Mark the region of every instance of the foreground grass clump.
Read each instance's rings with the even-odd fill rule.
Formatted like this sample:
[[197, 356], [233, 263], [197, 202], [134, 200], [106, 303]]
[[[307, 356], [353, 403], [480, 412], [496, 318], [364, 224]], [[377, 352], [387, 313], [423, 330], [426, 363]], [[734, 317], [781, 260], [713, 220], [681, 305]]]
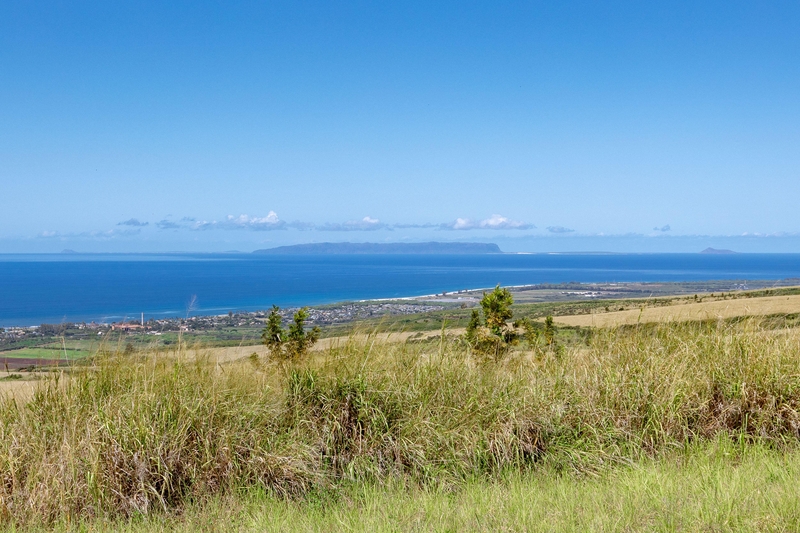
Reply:
[[596, 332], [588, 344], [556, 350], [536, 346], [511, 352], [497, 363], [474, 357], [463, 341], [442, 339], [433, 344], [378, 344], [373, 337], [339, 346], [302, 364], [279, 366], [252, 360], [223, 366], [176, 356], [100, 357], [95, 365], [45, 382], [28, 402], [4, 401], [0, 411], [0, 515], [8, 524], [29, 525], [171, 513], [253, 489], [278, 498], [301, 499], [344, 486], [400, 485], [428, 490], [454, 490], [474, 482], [525, 472], [573, 473], [604, 472], [609, 465], [628, 464], [721, 438], [775, 450], [792, 450], [800, 437], [800, 332], [762, 330], [749, 323], [667, 325]]
[[[222, 496], [185, 508], [181, 514], [140, 516], [124, 521], [98, 519], [72, 526], [85, 531], [120, 531], [130, 533], [157, 531], [251, 531], [300, 532], [357, 531], [362, 532], [431, 531], [508, 531], [543, 532], [631, 531], [687, 532], [704, 531], [781, 532], [800, 530], [800, 491], [796, 481], [800, 473], [800, 454], [774, 451], [758, 445], [743, 445], [724, 438], [630, 466], [606, 469], [593, 476], [560, 475], [546, 467], [522, 474], [512, 473], [493, 480], [473, 479], [450, 492], [394, 483], [368, 483], [346, 484], [334, 493], [313, 494], [304, 500], [289, 500], [259, 491]], [[56, 524], [62, 528], [69, 529], [69, 524]]]

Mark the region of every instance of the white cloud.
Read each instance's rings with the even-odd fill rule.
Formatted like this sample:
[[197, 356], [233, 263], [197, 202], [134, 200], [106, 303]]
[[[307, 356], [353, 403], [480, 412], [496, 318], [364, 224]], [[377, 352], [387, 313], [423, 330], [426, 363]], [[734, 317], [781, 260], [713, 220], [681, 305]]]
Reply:
[[[200, 230], [213, 229], [219, 226], [219, 223], [216, 221], [195, 220], [188, 225], [189, 229], [194, 230]], [[176, 226], [179, 227], [184, 227], [182, 226]]]
[[486, 229], [529, 229], [533, 228], [533, 225], [518, 221], [511, 220], [506, 217], [497, 214], [493, 214], [489, 219], [484, 220], [479, 223], [479, 227]]
[[[215, 229], [224, 229], [228, 230], [245, 229], [260, 231], [265, 231], [282, 229], [286, 229], [287, 225], [285, 221], [282, 221], [274, 211], [269, 211], [267, 215], [262, 217], [256, 216], [252, 217], [246, 214], [238, 215], [240, 216], [228, 215], [223, 221], [217, 221], [197, 220], [185, 217], [182, 222], [186, 220], [189, 229], [197, 231]], [[174, 223], [168, 223], [168, 227], [182, 227]]]
[[476, 227], [475, 223], [468, 219], [461, 218], [457, 218], [455, 222], [452, 225], [452, 229], [457, 230], [464, 230], [473, 229]]
[[440, 225], [441, 229], [460, 230], [489, 229], [492, 230], [523, 230], [536, 228], [533, 224], [513, 220], [498, 214], [494, 214], [490, 217], [480, 221], [476, 221], [466, 218], [457, 218], [453, 223]]
[[183, 227], [182, 224], [166, 219], [164, 219], [154, 224], [159, 228], [163, 230], [170, 229], [177, 229]]
[[[205, 220], [187, 217], [177, 220], [169, 216], [154, 224], [158, 228], [163, 230], [174, 229], [186, 229], [196, 231], [219, 229], [232, 230], [246, 230], [263, 231], [283, 229], [329, 231], [337, 232], [406, 229], [482, 230], [524, 230], [536, 228], [533, 224], [510, 219], [497, 213], [483, 220], [474, 220], [467, 218], [457, 218], [454, 222], [441, 224], [425, 223], [407, 223], [387, 224], [378, 219], [368, 215], [360, 219], [341, 222], [329, 222], [321, 224], [299, 221], [288, 222], [281, 220], [275, 211], [269, 211], [266, 216], [229, 215], [222, 220]], [[137, 218], [119, 224], [134, 226], [148, 224], [139, 222]]]
[[263, 227], [272, 228], [285, 224], [279, 219], [277, 214], [273, 211], [269, 211], [267, 215], [263, 217], [250, 217], [247, 215], [242, 215], [235, 217], [229, 214], [226, 220], [226, 224], [238, 227], [247, 227], [255, 229], [265, 228]]

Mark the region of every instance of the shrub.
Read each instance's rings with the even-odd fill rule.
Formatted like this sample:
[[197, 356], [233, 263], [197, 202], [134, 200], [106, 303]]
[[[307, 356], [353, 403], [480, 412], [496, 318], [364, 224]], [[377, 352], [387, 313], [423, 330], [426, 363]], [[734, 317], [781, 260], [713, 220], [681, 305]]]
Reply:
[[279, 306], [273, 306], [262, 334], [262, 341], [267, 347], [273, 360], [280, 361], [292, 361], [296, 362], [304, 357], [308, 351], [317, 341], [320, 335], [320, 329], [315, 326], [311, 331], [305, 331], [304, 324], [308, 317], [307, 308], [302, 308], [295, 312], [293, 320], [287, 331], [282, 328], [282, 319]]
[[548, 347], [555, 347], [555, 338], [556, 330], [553, 317], [549, 315], [545, 318], [544, 335], [545, 342]]
[[509, 325], [508, 321], [514, 316], [510, 308], [513, 303], [513, 297], [509, 290], [498, 285], [489, 293], [484, 293], [480, 305], [483, 312], [483, 324], [478, 310], [473, 310], [464, 337], [467, 342], [476, 353], [498, 360], [501, 356], [507, 352], [510, 346], [518, 341], [519, 337], [516, 326]]

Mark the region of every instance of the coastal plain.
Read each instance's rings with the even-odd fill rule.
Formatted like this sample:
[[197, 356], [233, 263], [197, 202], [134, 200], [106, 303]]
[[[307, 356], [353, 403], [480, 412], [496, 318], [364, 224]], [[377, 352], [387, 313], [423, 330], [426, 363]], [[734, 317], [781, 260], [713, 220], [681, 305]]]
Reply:
[[[573, 328], [616, 326], [640, 322], [727, 319], [744, 316], [794, 315], [800, 311], [800, 288], [791, 284], [797, 280], [732, 282], [724, 281], [657, 283], [577, 283], [529, 285], [510, 288], [515, 300], [514, 311], [516, 317], [540, 321], [551, 314], [562, 327]], [[98, 352], [119, 352], [150, 351], [169, 353], [186, 344], [192, 353], [201, 352], [224, 361], [266, 352], [260, 341], [266, 312], [242, 312], [216, 316], [195, 316], [127, 324], [81, 324], [43, 325], [38, 328], [8, 328], [0, 334], [0, 362], [10, 371], [69, 365], [88, 358]], [[310, 308], [308, 326], [321, 326], [322, 338], [314, 350], [323, 350], [346, 339], [356, 330], [361, 334], [375, 332], [394, 341], [410, 339], [417, 341], [439, 334], [443, 325], [450, 335], [456, 335], [466, 326], [472, 309], [477, 307], [485, 289], [458, 291], [401, 299], [341, 303]], [[286, 308], [281, 311], [287, 322], [296, 308]]]

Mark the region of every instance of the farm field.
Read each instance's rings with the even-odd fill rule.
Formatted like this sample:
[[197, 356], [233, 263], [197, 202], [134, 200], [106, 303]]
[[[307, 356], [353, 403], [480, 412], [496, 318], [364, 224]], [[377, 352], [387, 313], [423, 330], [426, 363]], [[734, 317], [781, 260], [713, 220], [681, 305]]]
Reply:
[[63, 345], [59, 343], [50, 343], [32, 347], [28, 347], [12, 350], [0, 351], [0, 364], [9, 369], [15, 369], [59, 365], [66, 365], [72, 362], [84, 359], [92, 355], [96, 349], [96, 344], [83, 341], [72, 341]]
[[605, 312], [601, 309], [596, 309], [588, 314], [561, 316], [555, 316], [553, 320], [562, 325], [588, 327], [610, 327], [643, 323], [674, 321], [696, 321], [722, 319], [750, 316], [789, 315], [800, 313], [800, 295], [789, 295], [787, 296], [766, 296], [753, 298], [721, 299], [704, 302], [681, 302], [664, 306], [649, 306], [646, 300], [641, 302], [639, 308]]
[[24, 374], [13, 372], [0, 372], [0, 402], [12, 398], [18, 402], [24, 402], [29, 400], [38, 386], [41, 376], [34, 374]]
[[54, 360], [74, 360], [86, 357], [93, 352], [89, 350], [68, 349], [64, 350], [59, 347], [52, 347], [40, 346], [42, 347], [28, 348], [0, 352], [0, 360], [7, 359], [22, 358], [31, 359]]

